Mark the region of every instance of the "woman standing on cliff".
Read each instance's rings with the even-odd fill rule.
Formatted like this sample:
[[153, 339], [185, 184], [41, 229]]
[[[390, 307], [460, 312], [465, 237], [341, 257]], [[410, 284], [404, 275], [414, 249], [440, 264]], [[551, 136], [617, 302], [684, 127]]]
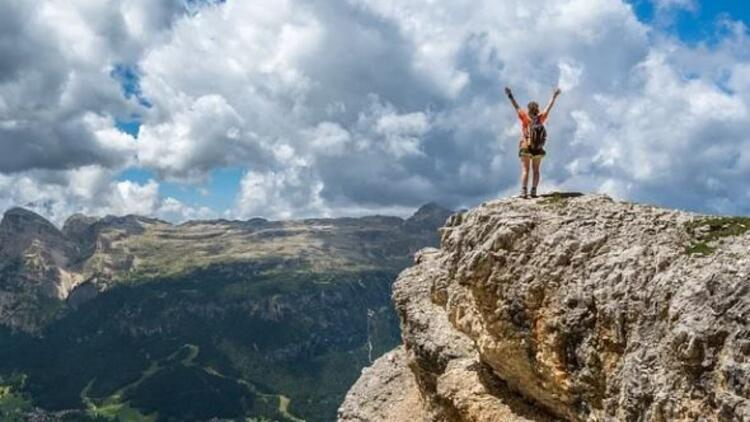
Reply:
[[557, 98], [562, 93], [559, 88], [554, 91], [551, 99], [544, 111], [540, 113], [538, 103], [533, 101], [529, 103], [526, 110], [522, 109], [518, 104], [515, 99], [510, 88], [505, 87], [505, 92], [516, 111], [521, 122], [522, 130], [522, 136], [519, 143], [519, 156], [522, 164], [521, 185], [522, 183], [521, 196], [526, 199], [528, 195], [527, 187], [528, 183], [529, 168], [532, 167], [533, 173], [533, 179], [531, 193], [532, 198], [537, 197], [537, 189], [540, 179], [540, 172], [541, 162], [546, 154], [544, 147], [546, 140], [546, 130], [544, 125], [553, 106]]

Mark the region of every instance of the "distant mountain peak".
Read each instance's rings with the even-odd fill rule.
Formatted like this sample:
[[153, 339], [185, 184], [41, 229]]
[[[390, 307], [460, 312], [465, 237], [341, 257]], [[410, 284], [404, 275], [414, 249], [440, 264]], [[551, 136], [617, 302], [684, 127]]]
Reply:
[[434, 202], [430, 202], [423, 205], [410, 217], [404, 222], [406, 229], [412, 231], [422, 231], [424, 230], [435, 231], [435, 237], [437, 237], [436, 227], [441, 227], [452, 213], [454, 212], [441, 206]]
[[428, 202], [419, 207], [412, 217], [424, 215], [431, 215], [440, 214], [451, 213], [452, 211], [442, 206], [435, 202]]
[[412, 216], [407, 219], [407, 222], [416, 223], [426, 221], [434, 222], [435, 220], [439, 220], [440, 225], [454, 212], [434, 202], [428, 202], [418, 208], [416, 212]]
[[108, 215], [98, 220], [102, 223], [111, 224], [165, 224], [172, 225], [169, 222], [152, 217], [148, 217], [134, 214], [130, 214], [122, 216]]
[[92, 223], [98, 221], [98, 218], [80, 213], [76, 213], [67, 218], [67, 219], [64, 224], [64, 226], [69, 224], [72, 223], [80, 223], [78, 222]]
[[10, 233], [18, 233], [32, 231], [40, 233], [49, 233], [58, 236], [63, 236], [59, 229], [46, 219], [40, 215], [30, 210], [19, 207], [15, 207], [8, 209], [4, 214], [0, 226], [0, 237]]
[[12, 207], [5, 211], [4, 218], [13, 217], [19, 217], [40, 219], [47, 221], [42, 216], [28, 209], [20, 207]]

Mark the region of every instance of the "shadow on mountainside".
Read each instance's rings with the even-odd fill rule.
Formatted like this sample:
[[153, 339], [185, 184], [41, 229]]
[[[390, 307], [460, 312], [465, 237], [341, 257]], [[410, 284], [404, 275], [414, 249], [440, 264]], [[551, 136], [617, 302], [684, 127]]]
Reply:
[[477, 362], [470, 368], [476, 372], [480, 381], [485, 387], [488, 392], [497, 398], [511, 409], [514, 414], [535, 422], [557, 422], [561, 421], [538, 404], [525, 398], [519, 393], [515, 391], [503, 380], [496, 375], [489, 366], [480, 362]]

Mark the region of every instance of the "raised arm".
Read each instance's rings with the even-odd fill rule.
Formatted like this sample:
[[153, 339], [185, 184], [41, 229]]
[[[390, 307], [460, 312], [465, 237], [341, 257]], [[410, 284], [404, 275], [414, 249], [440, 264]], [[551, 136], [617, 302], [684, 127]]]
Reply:
[[561, 90], [558, 88], [553, 92], [552, 98], [550, 100], [543, 113], [546, 116], [548, 116], [550, 111], [553, 107], [558, 96], [561, 94]]
[[510, 88], [506, 87], [505, 89], [505, 93], [515, 109], [518, 110], [520, 108], [514, 97]]

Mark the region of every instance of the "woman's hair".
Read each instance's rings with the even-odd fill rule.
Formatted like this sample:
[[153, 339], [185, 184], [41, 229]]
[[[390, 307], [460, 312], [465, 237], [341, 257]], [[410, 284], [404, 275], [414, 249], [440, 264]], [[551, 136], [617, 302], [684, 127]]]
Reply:
[[539, 105], [537, 102], [531, 101], [533, 102], [528, 103], [528, 112], [530, 116], [537, 116], [539, 113]]

